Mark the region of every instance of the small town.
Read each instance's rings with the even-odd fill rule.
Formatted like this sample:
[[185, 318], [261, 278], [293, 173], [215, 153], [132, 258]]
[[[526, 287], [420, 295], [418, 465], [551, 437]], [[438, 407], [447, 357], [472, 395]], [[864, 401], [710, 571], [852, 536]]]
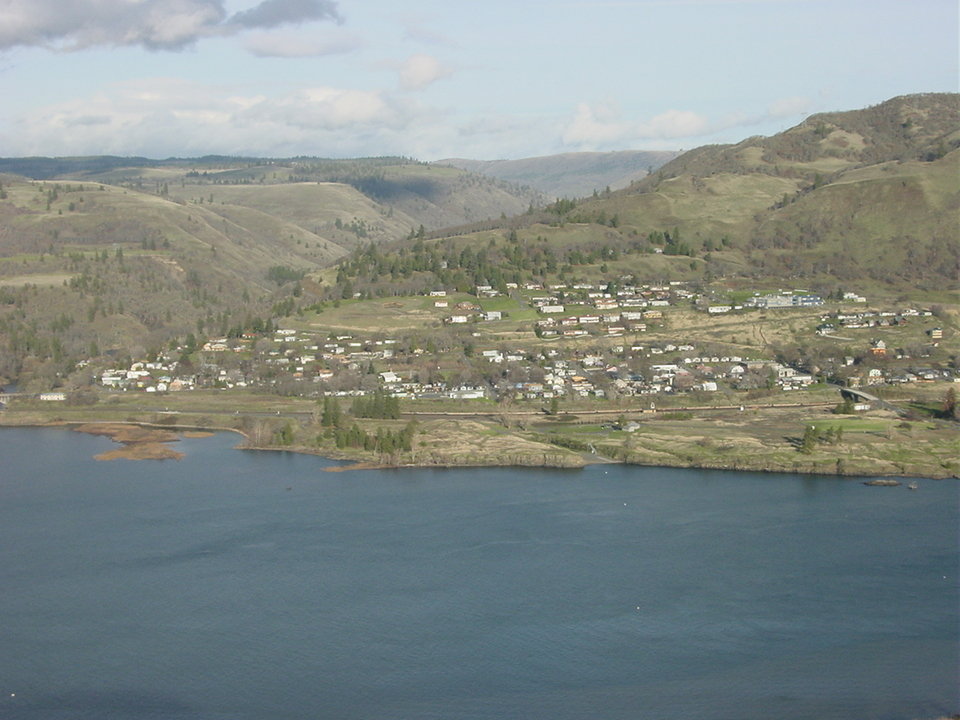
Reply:
[[[751, 297], [741, 306], [712, 305], [680, 283], [613, 289], [591, 284], [541, 286], [532, 284], [522, 288], [538, 316], [526, 338], [485, 342], [494, 332], [463, 332], [463, 346], [438, 350], [433, 339], [411, 334], [317, 332], [303, 323], [267, 334], [209, 338], [201, 343], [179, 344], [149, 357], [128, 359], [130, 363], [97, 370], [96, 383], [106, 390], [120, 392], [171, 393], [207, 388], [258, 390], [301, 397], [360, 396], [379, 390], [400, 398], [510, 401], [537, 401], [567, 398], [608, 398], [765, 390], [791, 391], [824, 382], [850, 387], [960, 380], [957, 369], [928, 362], [943, 334], [930, 309], [912, 307], [854, 312], [838, 309], [818, 316], [817, 335], [850, 343], [847, 354], [822, 359], [822, 366], [801, 358], [792, 362], [758, 354], [719, 354], [717, 343], [704, 343], [694, 336], [664, 331], [664, 317], [680, 310], [739, 316], [746, 322], [761, 309], [821, 308], [825, 301], [816, 295], [785, 293]], [[504, 296], [489, 286], [479, 286], [474, 298], [453, 304], [445, 291], [432, 291], [428, 297], [443, 324], [485, 329], [507, 323], [505, 310], [482, 310], [483, 301]], [[903, 348], [873, 332], [903, 326], [908, 322], [923, 326], [928, 343]], [[850, 293], [841, 302], [865, 303], [866, 299]], [[43, 399], [66, 399], [66, 393], [44, 393]], [[857, 337], [836, 337], [831, 333], [857, 330]], [[450, 365], [451, 353], [456, 353], [457, 363]], [[646, 339], [654, 335], [671, 341]]]

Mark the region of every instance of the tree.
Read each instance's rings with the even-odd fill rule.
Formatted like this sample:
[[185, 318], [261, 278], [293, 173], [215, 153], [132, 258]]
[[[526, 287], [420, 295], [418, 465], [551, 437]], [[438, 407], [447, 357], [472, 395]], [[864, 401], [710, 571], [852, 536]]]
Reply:
[[338, 427], [341, 423], [341, 417], [340, 404], [336, 399], [326, 396], [323, 400], [323, 410], [321, 420], [321, 425], [327, 427]]
[[548, 413], [550, 415], [558, 415], [558, 405], [559, 407], [558, 399], [555, 394], [550, 401], [550, 405]]
[[955, 389], [951, 387], [947, 391], [944, 397], [941, 412], [941, 417], [953, 420], [960, 420], [960, 404], [957, 400], [957, 394]]
[[832, 411], [835, 414], [851, 414], [855, 413], [853, 400], [849, 398], [845, 398], [842, 402], [837, 405]]
[[819, 434], [815, 426], [811, 425], [806, 426], [800, 445], [799, 451], [805, 454], [810, 454], [813, 450], [817, 441]]

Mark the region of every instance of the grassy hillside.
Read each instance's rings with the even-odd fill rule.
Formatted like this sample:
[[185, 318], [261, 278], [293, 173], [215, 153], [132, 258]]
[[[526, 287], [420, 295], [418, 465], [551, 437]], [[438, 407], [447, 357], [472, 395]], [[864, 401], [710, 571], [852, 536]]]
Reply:
[[[456, 168], [430, 165], [403, 158], [260, 160], [216, 157], [158, 161], [118, 158], [0, 159], [0, 372], [0, 376], [52, 377], [87, 356], [136, 354], [185, 337], [237, 333], [317, 309], [346, 312], [357, 298], [393, 297], [441, 288], [466, 293], [481, 285], [533, 282], [593, 283], [689, 281], [719, 296], [745, 288], [805, 287], [828, 294], [843, 288], [943, 302], [957, 287], [960, 240], [960, 95], [920, 95], [897, 98], [867, 110], [817, 115], [776, 136], [692, 150], [624, 189], [538, 207], [539, 195]], [[350, 327], [346, 314], [330, 326]]]
[[824, 181], [827, 175], [858, 167], [894, 161], [933, 160], [956, 148], [960, 139], [960, 94], [919, 94], [897, 97], [867, 109], [813, 115], [798, 125], [774, 136], [749, 138], [734, 145], [701, 147], [686, 153], [663, 166], [658, 172], [637, 184], [635, 189], [640, 192], [652, 190], [662, 178], [684, 175], [703, 177], [725, 172], [740, 174], [761, 173], [812, 181], [819, 174]]
[[608, 189], [621, 189], [644, 177], [678, 155], [675, 151], [618, 151], [614, 152], [593, 152], [567, 153], [548, 156], [508, 160], [481, 161], [457, 158], [437, 161], [437, 165], [449, 165], [536, 189], [553, 198], [566, 197], [571, 198], [588, 196], [594, 192]]
[[688, 152], [628, 189], [566, 207], [563, 218], [606, 225], [616, 216], [620, 230], [643, 235], [667, 231], [680, 236], [690, 252], [712, 264], [714, 274], [748, 274], [756, 277], [854, 280], [867, 278], [908, 288], [923, 282], [956, 287], [960, 229], [960, 94], [932, 94], [900, 97], [866, 110], [815, 115], [788, 131], [769, 138], [751, 138], [732, 146], [707, 146]]
[[191, 334], [224, 334], [261, 326], [325, 296], [324, 288], [301, 278], [364, 245], [396, 241], [424, 227], [471, 222], [527, 210], [540, 196], [454, 168], [438, 168], [402, 158], [381, 158], [340, 161], [305, 159], [282, 161], [214, 157], [161, 161], [106, 157], [102, 158], [33, 158], [0, 160], [0, 283], [0, 377], [52, 376], [86, 356], [140, 354]]
[[[354, 219], [372, 225], [383, 225], [376, 239], [394, 239], [401, 227], [404, 233], [421, 225], [433, 229], [520, 213], [544, 200], [538, 192], [451, 167], [434, 166], [404, 158], [365, 158], [350, 160], [332, 160], [316, 158], [257, 159], [212, 156], [192, 159], [148, 160], [140, 158], [91, 157], [87, 158], [0, 158], [0, 172], [41, 180], [92, 181], [160, 195], [188, 203], [208, 203], [213, 189], [213, 205], [234, 203], [262, 210], [315, 233], [338, 219], [348, 224]], [[324, 193], [314, 196], [303, 188], [312, 184], [324, 186]], [[233, 188], [233, 193], [216, 189]]]

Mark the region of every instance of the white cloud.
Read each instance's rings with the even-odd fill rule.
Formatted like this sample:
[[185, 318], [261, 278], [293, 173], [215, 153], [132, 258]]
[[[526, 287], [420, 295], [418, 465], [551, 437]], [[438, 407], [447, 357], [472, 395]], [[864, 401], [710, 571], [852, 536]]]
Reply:
[[404, 90], [413, 91], [423, 89], [438, 80], [450, 75], [451, 71], [443, 66], [435, 57], [424, 54], [415, 54], [406, 59], [399, 68], [400, 85]]
[[671, 109], [652, 118], [648, 121], [639, 125], [636, 129], [636, 135], [642, 138], [663, 139], [695, 137], [706, 134], [709, 129], [709, 123], [706, 117], [692, 111]]
[[237, 92], [237, 88], [207, 85], [178, 79], [154, 78], [115, 84], [96, 94], [44, 107], [14, 120], [0, 135], [0, 144], [10, 153], [20, 155], [114, 154], [159, 157], [199, 154], [287, 155], [312, 154], [343, 156], [353, 154], [401, 154], [406, 150], [401, 135], [412, 127], [423, 125], [437, 113], [384, 92], [326, 87], [314, 87], [276, 96]]
[[407, 114], [400, 105], [379, 91], [368, 91], [327, 87], [318, 87], [303, 90], [283, 98], [260, 104], [248, 111], [248, 117], [259, 120], [265, 120], [291, 127], [322, 130], [356, 129], [366, 126], [394, 127], [403, 124]]
[[737, 141], [738, 137], [730, 137], [738, 132], [746, 134], [748, 128], [778, 120], [808, 113], [812, 103], [801, 97], [788, 97], [773, 102], [762, 113], [731, 113], [720, 117], [712, 118], [692, 110], [669, 109], [642, 121], [630, 121], [623, 118], [618, 108], [612, 104], [578, 104], [571, 119], [566, 122], [562, 132], [562, 141], [565, 146], [581, 150], [613, 150], [628, 147], [641, 147], [649, 149], [675, 149], [679, 146], [690, 147], [708, 143]]
[[768, 116], [775, 118], [781, 118], [799, 115], [804, 115], [810, 113], [811, 104], [810, 100], [805, 97], [794, 96], [780, 99], [770, 104], [767, 110]]
[[569, 145], [575, 145], [587, 149], [606, 146], [618, 143], [630, 134], [630, 129], [628, 125], [620, 120], [619, 110], [608, 104], [593, 106], [581, 102], [577, 107], [574, 118], [565, 129], [563, 133], [563, 143]]
[[702, 136], [710, 131], [710, 123], [706, 117], [689, 110], [668, 110], [640, 123], [631, 123], [623, 119], [618, 108], [611, 104], [591, 105], [582, 102], [577, 106], [573, 119], [567, 124], [562, 137], [564, 144], [586, 150], [618, 148], [649, 142]]
[[263, 29], [318, 20], [340, 20], [334, 0], [264, 0], [249, 10], [228, 16], [223, 0], [68, 0], [3, 0], [0, 4], [0, 50], [20, 46], [41, 46], [64, 50], [78, 50], [94, 46], [141, 46], [151, 50], [180, 50], [204, 38], [233, 35], [248, 29]]

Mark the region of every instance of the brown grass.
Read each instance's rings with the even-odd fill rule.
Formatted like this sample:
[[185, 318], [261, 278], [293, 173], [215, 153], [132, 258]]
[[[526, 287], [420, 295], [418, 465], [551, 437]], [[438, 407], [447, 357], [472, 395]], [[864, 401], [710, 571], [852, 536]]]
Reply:
[[174, 450], [164, 443], [160, 442], [137, 442], [93, 456], [97, 461], [107, 461], [119, 459], [138, 460], [161, 460], [170, 459], [179, 460], [183, 458], [184, 454]]

